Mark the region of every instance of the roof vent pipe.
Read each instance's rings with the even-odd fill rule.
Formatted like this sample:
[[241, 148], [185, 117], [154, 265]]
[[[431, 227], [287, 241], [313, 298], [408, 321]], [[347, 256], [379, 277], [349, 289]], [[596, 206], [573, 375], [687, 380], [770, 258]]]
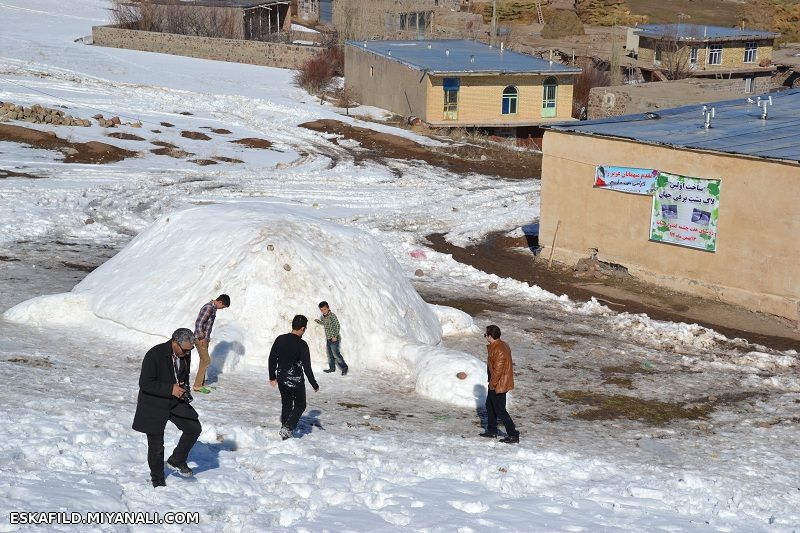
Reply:
[[390, 48], [388, 51], [388, 56], [391, 56], [392, 54], [392, 52]]
[[504, 44], [502, 41], [500, 44], [500, 48], [501, 54], [504, 50]]
[[715, 108], [708, 109], [707, 106], [704, 106], [704, 128], [707, 129], [711, 128], [711, 122], [715, 115]]
[[445, 51], [446, 56], [449, 57], [450, 53], [450, 51], [451, 50], [447, 49]]
[[428, 43], [427, 46], [428, 49], [431, 49], [432, 48], [432, 44], [430, 43]]
[[475, 63], [475, 57], [474, 55], [470, 55], [470, 63]]
[[363, 45], [366, 49], [367, 45], [367, 43], [366, 39], [363, 43]]

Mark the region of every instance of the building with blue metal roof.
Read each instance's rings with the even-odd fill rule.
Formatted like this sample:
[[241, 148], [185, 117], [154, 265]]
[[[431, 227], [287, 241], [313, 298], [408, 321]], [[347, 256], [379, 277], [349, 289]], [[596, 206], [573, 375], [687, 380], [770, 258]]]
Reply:
[[345, 86], [361, 103], [386, 109], [404, 117], [414, 116], [435, 127], [472, 127], [485, 129], [524, 132], [521, 128], [570, 119], [572, 112], [572, 88], [575, 76], [582, 71], [578, 68], [469, 40], [429, 40], [395, 41], [347, 41], [345, 48]]
[[752, 310], [800, 321], [800, 245], [796, 244], [800, 226], [797, 206], [800, 194], [800, 89], [777, 93], [683, 107], [656, 112], [548, 126], [544, 138], [542, 172], [540, 242], [551, 249], [555, 259], [569, 264], [594, 254], [599, 260], [624, 266], [634, 276], [675, 290], [731, 302]]
[[636, 65], [648, 81], [657, 81], [665, 79], [677, 79], [689, 77], [741, 78], [742, 93], [756, 93], [768, 90], [770, 78], [774, 70], [771, 59], [775, 40], [780, 34], [766, 31], [693, 24], [646, 24], [629, 28], [626, 47], [628, 54], [636, 59]]

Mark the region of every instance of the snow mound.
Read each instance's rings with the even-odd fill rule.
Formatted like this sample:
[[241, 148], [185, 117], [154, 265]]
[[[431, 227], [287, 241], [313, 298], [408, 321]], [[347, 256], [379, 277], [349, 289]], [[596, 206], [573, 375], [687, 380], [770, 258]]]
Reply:
[[[158, 219], [114, 257], [86, 277], [70, 293], [45, 296], [24, 302], [4, 313], [6, 319], [43, 325], [61, 325], [151, 343], [167, 336], [177, 327], [192, 327], [201, 305], [223, 292], [232, 297], [231, 309], [218, 311], [211, 348], [216, 371], [230, 371], [242, 368], [265, 368], [274, 337], [289, 330], [293, 315], [305, 314], [310, 320], [306, 336], [316, 368], [327, 362], [323, 327], [312, 321], [319, 316], [318, 303], [326, 299], [341, 322], [342, 354], [356, 374], [362, 369], [392, 371], [408, 377], [421, 395], [472, 408], [484, 396], [485, 368], [475, 357], [441, 347], [443, 321], [448, 332], [474, 330], [469, 315], [425, 303], [413, 288], [397, 261], [369, 234], [312, 217], [297, 210], [256, 202], [236, 202], [189, 208]], [[457, 379], [458, 372], [466, 372], [467, 379]]]

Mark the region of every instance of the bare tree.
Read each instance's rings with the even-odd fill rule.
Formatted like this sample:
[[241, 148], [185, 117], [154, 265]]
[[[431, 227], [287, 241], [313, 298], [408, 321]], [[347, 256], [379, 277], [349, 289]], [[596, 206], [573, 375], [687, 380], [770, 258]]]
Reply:
[[654, 61], [668, 80], [677, 80], [686, 78], [691, 76], [691, 72], [694, 67], [692, 60], [693, 48], [696, 52], [702, 47], [702, 37], [699, 33], [699, 27], [695, 25], [673, 24], [665, 35], [654, 40]]

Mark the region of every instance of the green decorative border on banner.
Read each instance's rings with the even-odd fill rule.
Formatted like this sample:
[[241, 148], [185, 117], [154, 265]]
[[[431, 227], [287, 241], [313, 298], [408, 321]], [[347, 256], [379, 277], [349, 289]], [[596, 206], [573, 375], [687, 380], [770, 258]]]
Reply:
[[721, 183], [720, 179], [701, 179], [660, 172], [657, 178], [653, 199], [653, 208], [651, 216], [650, 241], [667, 243], [715, 252], [716, 248]]

